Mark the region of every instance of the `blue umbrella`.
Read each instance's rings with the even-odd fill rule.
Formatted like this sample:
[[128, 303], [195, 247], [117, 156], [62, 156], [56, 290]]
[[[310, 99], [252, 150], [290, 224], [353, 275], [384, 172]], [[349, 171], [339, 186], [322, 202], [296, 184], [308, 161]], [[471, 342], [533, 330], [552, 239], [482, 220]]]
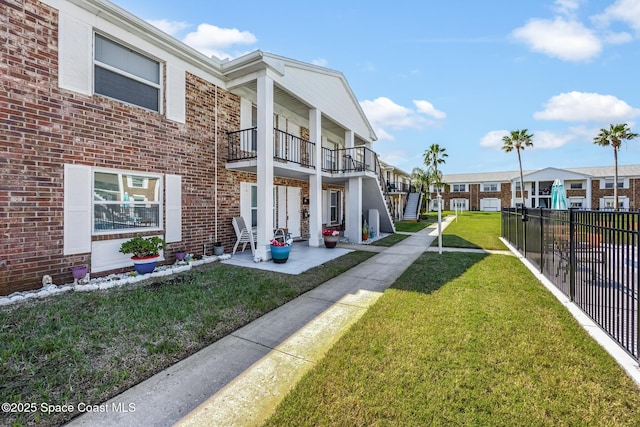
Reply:
[[567, 209], [567, 202], [565, 189], [563, 183], [557, 178], [552, 185], [551, 198], [551, 209], [562, 210]]

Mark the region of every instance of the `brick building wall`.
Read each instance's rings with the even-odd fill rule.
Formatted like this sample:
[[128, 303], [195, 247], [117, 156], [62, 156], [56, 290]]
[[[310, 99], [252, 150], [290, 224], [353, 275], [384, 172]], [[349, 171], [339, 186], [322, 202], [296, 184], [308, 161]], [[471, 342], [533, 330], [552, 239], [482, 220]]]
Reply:
[[[640, 178], [631, 178], [629, 181], [629, 188], [618, 188], [618, 197], [627, 197], [629, 200], [629, 210], [635, 210], [640, 209]], [[599, 207], [600, 199], [604, 197], [613, 197], [613, 189], [600, 189], [600, 180], [594, 179], [591, 184], [591, 189], [592, 209], [598, 209]]]
[[[173, 252], [179, 246], [197, 254], [202, 253], [202, 244], [218, 239], [230, 250], [236, 239], [230, 219], [240, 214], [240, 182], [256, 182], [254, 174], [226, 170], [227, 132], [240, 129], [240, 98], [190, 73], [186, 77], [186, 123], [179, 123], [166, 119], [164, 115], [97, 95], [87, 96], [58, 89], [58, 12], [35, 0], [8, 0], [0, 2], [0, 17], [7, 30], [0, 33], [0, 163], [0, 217], [2, 236], [0, 243], [0, 295], [40, 287], [43, 274], [50, 274], [56, 284], [72, 282], [71, 265], [91, 264], [90, 254], [63, 256], [63, 192], [64, 164], [80, 164], [104, 168], [182, 176], [182, 243], [174, 243], [165, 250], [167, 262], [174, 262]], [[276, 178], [274, 184], [301, 187], [303, 197], [309, 197], [308, 182]], [[92, 240], [128, 238], [135, 234], [122, 233], [108, 236], [94, 236]], [[303, 233], [308, 233], [308, 220], [302, 220]]]

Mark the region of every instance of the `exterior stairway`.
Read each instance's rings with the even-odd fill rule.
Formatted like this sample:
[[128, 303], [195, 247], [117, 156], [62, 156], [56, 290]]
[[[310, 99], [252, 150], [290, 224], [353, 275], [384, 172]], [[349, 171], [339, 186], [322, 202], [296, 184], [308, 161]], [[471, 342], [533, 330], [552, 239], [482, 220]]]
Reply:
[[422, 197], [422, 193], [412, 192], [408, 196], [404, 214], [404, 221], [418, 221], [419, 217], [419, 209]]

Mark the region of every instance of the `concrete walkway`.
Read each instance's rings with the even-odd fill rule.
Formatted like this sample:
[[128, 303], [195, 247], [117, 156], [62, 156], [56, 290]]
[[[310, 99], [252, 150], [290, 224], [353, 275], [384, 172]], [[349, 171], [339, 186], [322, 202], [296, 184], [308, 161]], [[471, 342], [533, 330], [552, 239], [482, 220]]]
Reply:
[[[266, 419], [303, 374], [312, 367], [341, 336], [430, 245], [437, 236], [437, 225], [433, 225], [388, 248], [381, 248], [381, 252], [346, 272], [276, 309], [202, 350], [115, 397], [101, 406], [105, 410], [86, 413], [72, 421], [68, 426], [171, 426], [176, 424], [186, 426], [208, 426], [257, 425]], [[443, 220], [443, 229], [450, 223], [451, 217]]]

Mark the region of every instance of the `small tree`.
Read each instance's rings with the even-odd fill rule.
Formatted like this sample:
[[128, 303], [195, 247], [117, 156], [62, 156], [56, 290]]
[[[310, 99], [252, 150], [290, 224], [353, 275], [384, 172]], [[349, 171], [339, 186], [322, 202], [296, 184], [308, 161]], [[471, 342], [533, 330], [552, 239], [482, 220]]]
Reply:
[[448, 155], [445, 148], [439, 146], [439, 144], [432, 144], [429, 149], [425, 151], [424, 156], [424, 162], [429, 170], [429, 174], [432, 179], [432, 183], [436, 184], [436, 192], [439, 196], [439, 188], [441, 185], [442, 178], [442, 174], [439, 173], [438, 166], [445, 163], [445, 159], [449, 156]]
[[502, 149], [508, 153], [515, 149], [517, 152], [519, 165], [520, 179], [520, 191], [523, 208], [525, 206], [523, 174], [522, 164], [520, 151], [525, 149], [525, 147], [533, 147], [532, 139], [534, 134], [527, 134], [527, 129], [523, 129], [521, 130], [511, 131], [510, 134], [502, 138], [503, 144]]
[[621, 146], [622, 141], [635, 139], [639, 134], [630, 132], [629, 126], [625, 123], [623, 124], [611, 124], [609, 129], [602, 128], [598, 136], [594, 138], [594, 143], [601, 146], [612, 146], [614, 151], [614, 202], [615, 210], [619, 210], [618, 199], [618, 152]]

